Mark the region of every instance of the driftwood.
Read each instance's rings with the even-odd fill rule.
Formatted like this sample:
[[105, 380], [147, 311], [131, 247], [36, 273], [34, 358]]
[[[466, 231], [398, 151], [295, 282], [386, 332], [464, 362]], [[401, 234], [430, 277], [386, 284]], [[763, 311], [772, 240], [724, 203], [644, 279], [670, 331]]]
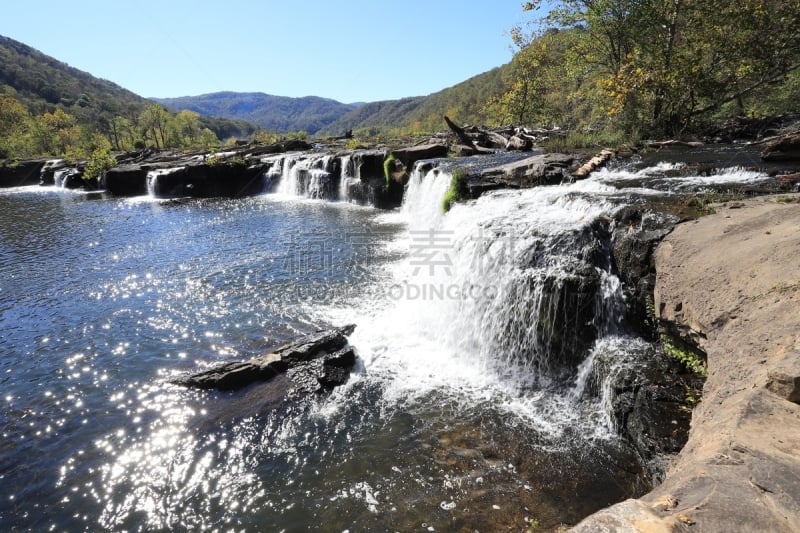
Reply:
[[583, 179], [587, 177], [598, 168], [604, 165], [612, 158], [616, 155], [616, 150], [604, 149], [599, 153], [572, 173], [572, 176], [577, 179]]
[[690, 147], [699, 147], [704, 145], [704, 142], [694, 141], [668, 140], [663, 141], [651, 141], [646, 143], [645, 146], [649, 148], [661, 148], [673, 146]]
[[308, 392], [327, 389], [345, 382], [355, 362], [355, 354], [353, 348], [349, 346], [346, 337], [354, 331], [356, 325], [348, 325], [343, 327], [319, 331], [282, 346], [272, 351], [246, 361], [224, 363], [210, 369], [188, 375], [174, 380], [175, 384], [204, 389], [235, 390], [260, 381], [268, 381], [285, 373], [293, 381], [296, 387]]
[[450, 118], [444, 115], [444, 119], [447, 125], [453, 133], [455, 133], [459, 140], [461, 144], [477, 150], [477, 146], [475, 145], [473, 140], [471, 136], [465, 132], [462, 128], [453, 123]]
[[792, 134], [783, 135], [769, 143], [761, 153], [761, 158], [766, 161], [771, 161], [794, 160], [800, 159], [800, 133], [790, 133]]

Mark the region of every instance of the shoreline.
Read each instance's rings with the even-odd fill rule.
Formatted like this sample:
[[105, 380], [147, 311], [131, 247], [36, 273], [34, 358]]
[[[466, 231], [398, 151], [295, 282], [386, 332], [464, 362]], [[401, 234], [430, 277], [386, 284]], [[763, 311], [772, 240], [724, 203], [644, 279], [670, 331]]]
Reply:
[[800, 194], [760, 197], [721, 206], [716, 214], [680, 224], [662, 241], [656, 252], [655, 308], [659, 319], [672, 325], [707, 352], [709, 374], [700, 404], [694, 409], [689, 440], [668, 470], [666, 481], [641, 498], [627, 500], [586, 517], [573, 531], [690, 531], [728, 531], [743, 530], [800, 531], [800, 413], [800, 286]]

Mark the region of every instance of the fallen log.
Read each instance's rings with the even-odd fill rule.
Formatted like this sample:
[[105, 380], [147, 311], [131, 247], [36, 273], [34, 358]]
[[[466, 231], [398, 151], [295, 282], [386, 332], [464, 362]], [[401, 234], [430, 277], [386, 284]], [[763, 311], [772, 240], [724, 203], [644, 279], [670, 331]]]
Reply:
[[296, 387], [306, 392], [317, 392], [345, 383], [356, 360], [354, 349], [349, 345], [346, 337], [354, 331], [356, 325], [348, 325], [344, 327], [318, 331], [266, 353], [245, 361], [223, 363], [210, 369], [190, 374], [173, 380], [175, 384], [202, 389], [237, 390], [256, 382], [268, 381], [285, 373]]
[[780, 137], [769, 143], [761, 153], [762, 160], [769, 161], [778, 161], [795, 160], [800, 159], [800, 133], [791, 133]]
[[699, 141], [692, 141], [670, 140], [666, 140], [662, 141], [651, 141], [646, 143], [645, 146], [649, 148], [661, 148], [673, 146], [688, 147], [694, 148], [704, 146], [704, 143]]
[[443, 116], [445, 121], [450, 130], [454, 132], [462, 144], [466, 146], [475, 149], [477, 152], [478, 148], [474, 143], [472, 138], [465, 130], [453, 123], [449, 117]]

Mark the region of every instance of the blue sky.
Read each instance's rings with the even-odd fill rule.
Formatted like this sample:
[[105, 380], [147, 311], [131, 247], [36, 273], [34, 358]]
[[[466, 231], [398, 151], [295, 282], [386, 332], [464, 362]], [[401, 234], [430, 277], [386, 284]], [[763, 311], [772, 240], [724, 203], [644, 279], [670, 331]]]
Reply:
[[375, 0], [330, 1], [304, 0], [221, 1], [187, 0], [101, 0], [5, 0], [0, 17], [0, 34], [16, 39], [64, 62], [147, 97], [171, 97], [227, 90], [263, 92], [283, 96], [322, 96], [345, 102], [384, 100], [433, 93], [511, 60], [509, 28], [531, 18], [522, 11], [522, 0], [407, 0], [391, 2]]

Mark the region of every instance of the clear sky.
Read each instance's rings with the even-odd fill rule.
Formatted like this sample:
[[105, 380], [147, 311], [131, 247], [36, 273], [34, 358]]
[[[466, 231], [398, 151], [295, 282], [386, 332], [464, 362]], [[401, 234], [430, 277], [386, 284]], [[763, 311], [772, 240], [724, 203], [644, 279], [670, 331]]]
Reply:
[[110, 80], [144, 97], [172, 97], [221, 91], [260, 92], [283, 96], [323, 96], [344, 102], [373, 101], [429, 94], [511, 61], [509, 28], [528, 19], [521, 9], [522, 0], [339, 0], [269, 0], [253, 1], [159, 0], [2, 0], [0, 11], [0, 32], [86, 72]]

